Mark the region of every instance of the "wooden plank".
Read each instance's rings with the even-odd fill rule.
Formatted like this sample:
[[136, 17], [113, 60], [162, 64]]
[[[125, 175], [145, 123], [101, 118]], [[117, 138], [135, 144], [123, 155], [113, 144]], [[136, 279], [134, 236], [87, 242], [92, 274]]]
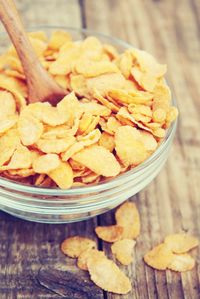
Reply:
[[[58, 291], [59, 277], [51, 273], [45, 272], [45, 276], [38, 276], [40, 269], [48, 266], [54, 269], [60, 268], [73, 273], [78, 274], [77, 279], [81, 277], [85, 279], [89, 282], [89, 277], [87, 273], [78, 270], [75, 260], [65, 257], [60, 250], [60, 244], [63, 239], [69, 236], [79, 234], [77, 235], [87, 236], [91, 238], [96, 238], [93, 231], [96, 224], [95, 219], [79, 223], [67, 225], [52, 225], [27, 222], [0, 212], [0, 299], [12, 299], [17, 298], [21, 299], [52, 298], [63, 298], [66, 294], [70, 294], [70, 287], [68, 283], [64, 284], [65, 275], [63, 275], [63, 282], [64, 286]], [[81, 27], [81, 17], [79, 4], [78, 0], [56, 0], [52, 1], [46, 0], [42, 1], [36, 0], [34, 1], [29, 0], [25, 1], [17, 1], [17, 4], [23, 17], [24, 22], [27, 26], [44, 25], [51, 25], [70, 26]], [[103, 292], [100, 290], [96, 296], [94, 293], [94, 298], [103, 298]], [[47, 277], [52, 280], [52, 284], [48, 285]], [[78, 291], [74, 291], [74, 295], [78, 297]]]
[[[147, 1], [132, 0], [120, 1], [109, 1], [103, 0], [98, 2], [90, 0], [85, 0], [87, 27], [124, 39], [137, 47], [143, 48], [168, 64], [168, 78], [174, 94], [179, 104], [180, 115], [178, 128], [176, 137], [169, 160], [159, 176], [147, 188], [132, 199], [136, 201], [139, 208], [142, 222], [142, 233], [138, 240], [136, 251], [136, 262], [125, 271], [131, 276], [133, 284], [133, 292], [126, 296], [116, 296], [108, 293], [108, 298], [182, 298], [198, 299], [200, 294], [199, 263], [192, 272], [179, 274], [171, 271], [163, 272], [153, 270], [143, 263], [142, 258], [146, 251], [164, 239], [168, 233], [185, 231], [200, 236], [200, 228], [199, 181], [200, 177], [200, 140], [199, 129], [200, 125], [199, 114], [199, 93], [198, 72], [200, 65], [199, 57], [200, 43], [198, 38], [199, 30], [196, 10], [199, 5], [199, 1]], [[113, 223], [113, 217], [108, 213], [100, 217], [99, 222], [103, 225]], [[103, 247], [110, 256], [110, 246], [103, 242]], [[200, 255], [199, 250], [192, 253], [198, 261]]]

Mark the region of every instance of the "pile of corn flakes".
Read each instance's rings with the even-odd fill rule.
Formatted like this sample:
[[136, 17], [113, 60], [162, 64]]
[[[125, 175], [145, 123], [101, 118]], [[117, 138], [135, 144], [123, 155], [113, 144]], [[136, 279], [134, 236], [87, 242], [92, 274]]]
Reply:
[[111, 45], [101, 43], [97, 38], [91, 36], [82, 41], [73, 41], [70, 35], [63, 31], [55, 31], [48, 41], [44, 32], [30, 32], [30, 40], [42, 64], [57, 83], [69, 92], [54, 108], [48, 103], [41, 103], [27, 104], [28, 94], [26, 82], [21, 63], [14, 48], [10, 47], [7, 52], [0, 56], [0, 173], [3, 177], [27, 184], [43, 187], [57, 187], [65, 189], [75, 186], [83, 186], [114, 177], [140, 164], [154, 152], [165, 137], [166, 131], [177, 116], [177, 109], [171, 105], [171, 93], [163, 77], [166, 71], [166, 65], [161, 65], [148, 53], [132, 48], [120, 53]]
[[[77, 258], [77, 266], [81, 269], [89, 272], [91, 280], [99, 287], [106, 291], [121, 294], [128, 294], [131, 290], [131, 281], [124, 273], [115, 262], [107, 258], [104, 252], [97, 249], [97, 245], [96, 242], [85, 237], [73, 236], [64, 240], [61, 245], [61, 249], [64, 254], [72, 258]], [[133, 202], [126, 202], [117, 209], [115, 214], [116, 224], [108, 226], [99, 226], [94, 229], [99, 239], [113, 244], [111, 246], [111, 252], [115, 260], [126, 267], [135, 261], [134, 248], [136, 244], [136, 240], [140, 233], [140, 218], [138, 210], [136, 206]], [[145, 255], [144, 258], [145, 263], [155, 269], [160, 270], [165, 270], [169, 269], [174, 271], [181, 272], [192, 270], [195, 265], [195, 261], [193, 257], [187, 253], [189, 251], [199, 245], [198, 239], [187, 234], [181, 233], [179, 234], [173, 234], [166, 236], [164, 242], [154, 248]]]

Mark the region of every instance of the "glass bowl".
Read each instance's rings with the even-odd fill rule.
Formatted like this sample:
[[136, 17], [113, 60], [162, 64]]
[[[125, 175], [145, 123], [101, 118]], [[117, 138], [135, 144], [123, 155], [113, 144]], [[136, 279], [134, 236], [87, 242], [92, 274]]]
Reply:
[[[129, 171], [107, 182], [100, 183], [86, 187], [73, 188], [68, 190], [53, 189], [28, 186], [23, 185], [0, 177], [0, 209], [12, 215], [31, 221], [46, 223], [66, 223], [80, 221], [103, 213], [117, 206], [146, 187], [157, 175], [160, 171], [168, 158], [169, 152], [176, 129], [176, 122], [174, 122], [168, 130], [165, 138], [157, 150], [145, 161], [140, 165]], [[84, 29], [78, 29], [66, 27], [47, 26], [39, 26], [29, 31], [43, 30], [48, 34], [57, 29], [63, 29], [69, 32], [75, 40], [80, 40], [92, 35], [97, 37], [104, 43], [109, 43], [114, 45], [120, 52], [132, 46], [118, 39], [88, 30]], [[10, 41], [5, 33], [1, 33], [0, 38], [0, 49], [1, 53], [7, 49]], [[172, 104], [175, 105], [174, 99]]]

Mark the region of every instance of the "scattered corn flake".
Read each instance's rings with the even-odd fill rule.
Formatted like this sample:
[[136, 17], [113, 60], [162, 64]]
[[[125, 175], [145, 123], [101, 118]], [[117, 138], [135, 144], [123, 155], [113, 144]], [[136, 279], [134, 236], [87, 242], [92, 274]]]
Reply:
[[129, 279], [119, 268], [113, 261], [108, 259], [100, 252], [96, 251], [91, 254], [90, 255], [87, 259], [87, 265], [91, 280], [98, 286], [104, 290], [106, 291], [115, 293], [120, 294], [127, 294], [131, 289], [131, 283]]
[[96, 248], [96, 242], [88, 238], [77, 236], [72, 236], [74, 237], [70, 237], [64, 240], [61, 245], [61, 251], [66, 255], [72, 258], [78, 258], [81, 254], [82, 253], [89, 249], [93, 249]]
[[185, 253], [183, 254], [174, 254], [171, 262], [168, 266], [167, 268], [171, 270], [179, 272], [183, 272], [188, 271], [193, 269], [195, 265], [195, 261], [189, 254]]
[[84, 149], [72, 156], [73, 159], [78, 162], [84, 165], [90, 169], [97, 174], [102, 175], [106, 177], [115, 176], [120, 173], [120, 166], [114, 155], [108, 151], [108, 150], [101, 146], [97, 145], [93, 145]]
[[97, 226], [95, 229], [95, 231], [98, 237], [99, 238], [107, 242], [115, 242], [121, 239], [123, 234], [123, 227], [118, 225], [113, 225], [109, 226]]
[[168, 245], [164, 243], [161, 243], [161, 244], [155, 247], [144, 256], [144, 260], [146, 263], [147, 264], [153, 268], [159, 270], [166, 270], [168, 267], [172, 262], [174, 258], [174, 255]]
[[167, 236], [164, 241], [173, 252], [178, 254], [185, 253], [195, 247], [199, 245], [199, 240], [195, 237], [188, 234], [182, 233], [178, 234], [172, 234]]
[[157, 108], [153, 113], [153, 120], [154, 122], [163, 123], [165, 120], [167, 115], [165, 110], [161, 108]]
[[60, 162], [59, 158], [57, 154], [45, 154], [47, 155], [42, 155], [36, 159], [34, 160], [33, 164], [33, 168], [36, 173], [43, 174], [47, 174], [51, 171], [55, 169], [59, 166]]
[[25, 146], [33, 145], [34, 144], [38, 141], [41, 136], [43, 132], [43, 124], [36, 118], [30, 115], [24, 115], [20, 116], [18, 123], [18, 130], [21, 141]]
[[61, 157], [63, 161], [67, 161], [77, 153], [83, 149], [84, 149], [84, 144], [81, 140], [80, 142], [77, 142], [71, 145], [66, 151], [61, 154]]
[[73, 183], [73, 172], [71, 167], [69, 163], [65, 162], [61, 162], [57, 168], [48, 173], [48, 176], [57, 184], [59, 188], [63, 189], [67, 189], [71, 187]]
[[115, 134], [115, 142], [116, 146], [115, 147], [117, 155], [125, 166], [133, 165], [135, 166], [143, 162], [147, 157], [147, 152], [143, 142], [139, 140], [137, 134], [136, 136], [137, 131], [136, 129], [130, 126], [122, 126], [117, 129], [117, 130]]
[[[83, 270], [88, 271], [87, 262], [88, 257], [89, 257], [92, 252], [92, 249], [88, 249], [84, 251], [78, 256], [77, 265], [81, 270]], [[102, 253], [103, 255], [103, 252]]]
[[139, 236], [140, 232], [140, 218], [138, 210], [134, 202], [126, 202], [123, 204], [116, 210], [115, 217], [117, 224], [118, 225], [123, 227], [123, 230], [122, 239], [135, 239]]
[[134, 240], [128, 239], [122, 239], [124, 240], [119, 240], [114, 243], [111, 247], [111, 250], [116, 259], [122, 264], [125, 265], [129, 265], [133, 260], [133, 249], [136, 243]]

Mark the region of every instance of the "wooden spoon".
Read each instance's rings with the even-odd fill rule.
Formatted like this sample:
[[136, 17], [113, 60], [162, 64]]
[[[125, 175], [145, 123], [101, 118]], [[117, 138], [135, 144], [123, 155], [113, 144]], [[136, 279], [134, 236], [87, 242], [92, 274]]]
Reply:
[[29, 103], [47, 101], [54, 105], [66, 95], [67, 91], [63, 89], [59, 86], [42, 66], [34, 50], [26, 33], [17, 10], [13, 1], [14, 0], [0, 0], [0, 18], [14, 45], [23, 67], [28, 87], [28, 99]]

